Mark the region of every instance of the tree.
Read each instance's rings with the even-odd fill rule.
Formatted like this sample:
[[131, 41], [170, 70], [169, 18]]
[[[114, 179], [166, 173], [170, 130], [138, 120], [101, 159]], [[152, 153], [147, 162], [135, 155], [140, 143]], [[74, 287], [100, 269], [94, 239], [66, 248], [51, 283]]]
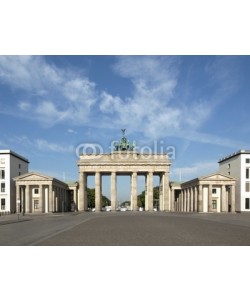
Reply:
[[[139, 195], [137, 197], [137, 203], [138, 207], [144, 207], [145, 209], [145, 191], [144, 191]], [[153, 199], [156, 200], [154, 199], [159, 199], [159, 186], [157, 186], [153, 188]]]
[[[95, 207], [95, 189], [93, 189], [87, 188], [87, 193], [88, 207], [93, 208]], [[102, 201], [101, 203], [102, 207], [106, 206], [106, 205], [110, 206], [111, 204], [111, 202], [106, 196], [102, 195]]]

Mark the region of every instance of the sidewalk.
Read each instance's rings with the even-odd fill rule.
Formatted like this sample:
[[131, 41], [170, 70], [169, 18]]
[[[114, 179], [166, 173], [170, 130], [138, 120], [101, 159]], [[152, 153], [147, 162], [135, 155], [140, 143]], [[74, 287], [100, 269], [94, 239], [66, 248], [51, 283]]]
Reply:
[[24, 216], [21, 214], [17, 215], [19, 214], [10, 214], [8, 215], [4, 215], [0, 216], [0, 226], [3, 225], [9, 224], [22, 222], [27, 221], [29, 221], [33, 219], [29, 216]]

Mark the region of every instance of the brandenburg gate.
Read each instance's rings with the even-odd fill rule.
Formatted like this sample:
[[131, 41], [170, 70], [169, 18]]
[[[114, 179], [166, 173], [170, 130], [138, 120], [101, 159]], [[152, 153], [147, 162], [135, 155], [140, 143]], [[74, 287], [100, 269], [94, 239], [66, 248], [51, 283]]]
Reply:
[[123, 135], [119, 143], [114, 144], [114, 150], [109, 154], [82, 154], [78, 162], [79, 176], [79, 189], [78, 210], [83, 211], [87, 210], [87, 175], [95, 175], [95, 211], [101, 211], [102, 185], [102, 175], [111, 175], [111, 207], [112, 211], [116, 211], [117, 195], [117, 176], [122, 175], [129, 175], [131, 179], [131, 191], [130, 195], [131, 205], [131, 210], [136, 211], [137, 209], [137, 177], [141, 175], [145, 176], [145, 211], [153, 211], [153, 176], [158, 175], [160, 180], [159, 207], [159, 211], [170, 211], [169, 175], [170, 163], [167, 154], [159, 154], [139, 153], [135, 151], [135, 146], [130, 144], [125, 136], [125, 129], [122, 129]]

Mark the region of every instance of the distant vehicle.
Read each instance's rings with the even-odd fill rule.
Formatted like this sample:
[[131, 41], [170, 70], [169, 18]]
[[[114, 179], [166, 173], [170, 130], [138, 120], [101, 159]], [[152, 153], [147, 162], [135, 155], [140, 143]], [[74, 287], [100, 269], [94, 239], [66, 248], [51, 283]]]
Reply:
[[110, 212], [111, 210], [111, 206], [106, 206], [105, 209], [105, 211]]
[[153, 208], [153, 211], [157, 211], [157, 208]]
[[143, 207], [139, 207], [139, 211], [143, 211], [144, 210]]
[[121, 206], [120, 211], [127, 211], [127, 208], [126, 207], [122, 207]]
[[95, 208], [91, 208], [93, 209], [90, 211], [95, 212]]

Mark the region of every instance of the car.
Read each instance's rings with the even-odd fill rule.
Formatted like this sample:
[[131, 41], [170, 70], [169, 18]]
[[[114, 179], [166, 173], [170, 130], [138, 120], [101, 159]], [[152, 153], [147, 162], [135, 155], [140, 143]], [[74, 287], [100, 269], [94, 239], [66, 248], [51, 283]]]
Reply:
[[139, 211], [143, 211], [143, 207], [139, 207]]
[[126, 207], [122, 207], [121, 206], [120, 211], [127, 211], [127, 208]]

